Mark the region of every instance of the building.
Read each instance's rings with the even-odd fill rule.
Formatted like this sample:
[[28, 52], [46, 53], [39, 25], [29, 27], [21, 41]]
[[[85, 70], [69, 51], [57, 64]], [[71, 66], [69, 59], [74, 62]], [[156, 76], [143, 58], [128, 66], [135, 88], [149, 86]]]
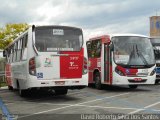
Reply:
[[160, 37], [160, 16], [154, 16], [150, 17], [150, 36], [153, 37]]

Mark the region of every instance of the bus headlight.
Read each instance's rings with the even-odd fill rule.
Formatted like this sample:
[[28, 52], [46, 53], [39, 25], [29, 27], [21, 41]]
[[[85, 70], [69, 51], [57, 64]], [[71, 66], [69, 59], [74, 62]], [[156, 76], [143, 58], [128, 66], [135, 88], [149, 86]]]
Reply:
[[156, 72], [156, 67], [150, 74], [150, 76], [153, 76]]
[[121, 76], [125, 76], [125, 74], [120, 70], [116, 67], [115, 70], [115, 72]]

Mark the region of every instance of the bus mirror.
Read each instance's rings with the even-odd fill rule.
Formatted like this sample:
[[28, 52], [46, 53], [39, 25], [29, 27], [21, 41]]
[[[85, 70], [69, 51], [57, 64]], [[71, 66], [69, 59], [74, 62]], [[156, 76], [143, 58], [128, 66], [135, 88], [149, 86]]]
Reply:
[[113, 51], [114, 49], [113, 43], [110, 43], [110, 50]]
[[35, 29], [35, 25], [32, 25], [32, 31], [36, 30]]
[[87, 54], [89, 58], [90, 58], [92, 54], [91, 51], [91, 42], [89, 41], [86, 42]]
[[3, 57], [6, 57], [6, 51], [3, 51]]
[[91, 42], [89, 41], [87, 42], [86, 43], [87, 48], [89, 48], [90, 50], [91, 46]]

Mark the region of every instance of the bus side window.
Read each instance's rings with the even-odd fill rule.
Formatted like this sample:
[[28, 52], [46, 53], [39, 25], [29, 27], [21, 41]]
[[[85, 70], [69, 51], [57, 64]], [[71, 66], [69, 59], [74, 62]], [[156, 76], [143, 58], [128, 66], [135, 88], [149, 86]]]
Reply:
[[14, 43], [14, 44], [13, 57], [13, 62], [15, 62], [17, 58], [17, 42]]
[[24, 49], [23, 50], [24, 46], [23, 48], [24, 44], [24, 38], [25, 37], [21, 38], [21, 54], [20, 59], [22, 60]]
[[96, 58], [100, 57], [101, 53], [101, 40], [99, 39], [97, 40], [92, 41], [91, 50], [91, 56], [92, 58]]
[[28, 38], [28, 34], [26, 34], [24, 38], [23, 36], [22, 43], [22, 47], [21, 54], [21, 58], [22, 60], [26, 60], [27, 58], [27, 48]]
[[88, 58], [92, 57], [91, 56], [91, 41], [89, 41], [86, 43], [87, 49]]
[[96, 57], [100, 57], [101, 53], [101, 41], [99, 40], [98, 39], [97, 44]]
[[27, 47], [28, 39], [28, 33], [25, 37], [25, 49]]
[[13, 53], [14, 49], [12, 45], [11, 47], [11, 51], [10, 58], [10, 63], [13, 62]]
[[9, 58], [7, 58], [9, 63], [11, 63], [11, 53], [12, 49], [9, 49], [8, 53], [9, 51], [8, 57]]
[[21, 59], [21, 47], [22, 49], [21, 43], [22, 39], [21, 38], [18, 40], [18, 44], [17, 55], [17, 61], [20, 61]]

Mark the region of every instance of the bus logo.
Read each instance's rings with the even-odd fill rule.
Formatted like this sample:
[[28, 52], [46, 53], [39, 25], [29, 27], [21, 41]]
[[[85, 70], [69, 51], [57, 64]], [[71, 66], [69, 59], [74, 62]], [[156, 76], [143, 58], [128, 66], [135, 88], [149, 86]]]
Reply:
[[129, 74], [130, 73], [129, 69], [126, 69], [126, 73]]
[[52, 62], [51, 58], [46, 58], [45, 61], [45, 65], [43, 66], [48, 67], [52, 67]]
[[76, 64], [74, 63], [76, 62], [69, 62], [70, 64], [69, 69], [78, 69], [80, 67]]
[[70, 62], [70, 66], [73, 66], [74, 62]]

